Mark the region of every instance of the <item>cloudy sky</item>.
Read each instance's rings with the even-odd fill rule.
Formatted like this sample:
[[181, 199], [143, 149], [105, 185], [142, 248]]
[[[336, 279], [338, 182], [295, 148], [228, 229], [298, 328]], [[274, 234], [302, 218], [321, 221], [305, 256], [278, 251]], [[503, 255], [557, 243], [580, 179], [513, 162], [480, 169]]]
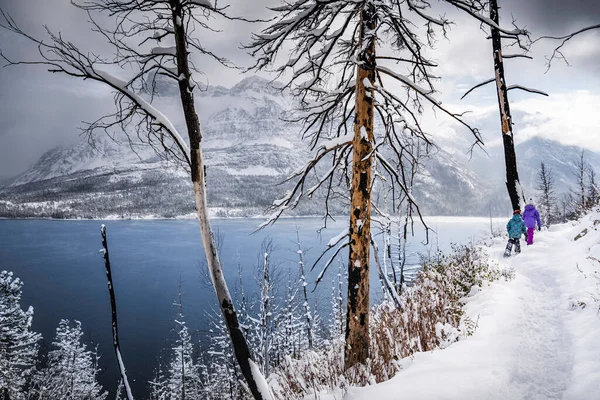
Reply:
[[[579, 35], [563, 48], [571, 66], [557, 60], [547, 73], [544, 56], [550, 54], [556, 42], [540, 42], [533, 47], [531, 54], [535, 60], [508, 59], [505, 64], [507, 83], [538, 88], [550, 94], [548, 98], [510, 91], [511, 107], [522, 118], [515, 121], [515, 134], [517, 141], [538, 135], [600, 151], [600, 30]], [[18, 174], [32, 165], [43, 152], [57, 145], [78, 139], [78, 129], [82, 120], [91, 121], [112, 108], [112, 96], [105, 88], [48, 72], [38, 66], [0, 67], [0, 177]], [[477, 23], [457, 11], [445, 7], [446, 16], [456, 22], [445, 39], [440, 40], [431, 56], [438, 60], [440, 67], [436, 74], [442, 77], [438, 85], [439, 97], [445, 104], [455, 110], [472, 110], [471, 120], [482, 125], [488, 145], [500, 139], [493, 122], [498, 120], [494, 86], [483, 88], [461, 102], [460, 97], [470, 86], [493, 76], [491, 45]], [[500, 0], [502, 20], [509, 23], [514, 17], [518, 25], [526, 27], [534, 38], [543, 35], [561, 35], [585, 26], [600, 23], [600, 0]], [[0, 8], [11, 15], [22, 28], [38, 36], [44, 35], [44, 25], [72, 40], [81, 47], [109, 55], [110, 51], [90, 29], [85, 14], [71, 5], [69, 0], [0, 0]], [[238, 22], [220, 24], [221, 33], [203, 37], [203, 41], [240, 65], [249, 65], [252, 61], [239, 47], [257, 27]], [[0, 50], [12, 59], [30, 59], [35, 56], [35, 47], [20, 38], [0, 29]], [[265, 6], [277, 4], [279, 0], [230, 0], [232, 13], [256, 17], [263, 15]], [[231, 86], [244, 77], [234, 71], [206, 63], [204, 70], [209, 83]], [[450, 131], [454, 128], [447, 121], [427, 120], [428, 125], [441, 131]]]

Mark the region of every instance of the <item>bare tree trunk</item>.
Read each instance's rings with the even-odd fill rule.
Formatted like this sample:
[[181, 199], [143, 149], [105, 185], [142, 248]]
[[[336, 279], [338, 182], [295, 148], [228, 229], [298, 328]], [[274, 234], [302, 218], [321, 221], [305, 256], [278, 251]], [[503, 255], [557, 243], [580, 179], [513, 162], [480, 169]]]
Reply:
[[176, 48], [178, 75], [184, 78], [179, 80], [179, 88], [190, 144], [191, 175], [195, 197], [196, 211], [199, 222], [205, 255], [213, 286], [231, 339], [234, 352], [242, 373], [254, 398], [258, 400], [265, 399], [256, 380], [265, 378], [256, 376], [258, 369], [251, 366], [257, 366], [252, 359], [250, 349], [241, 329], [231, 296], [227, 286], [213, 233], [210, 224], [207, 203], [205, 176], [205, 169], [201, 144], [202, 137], [199, 120], [195, 107], [191, 84], [191, 73], [188, 60], [188, 53], [185, 28], [181, 25], [184, 20], [183, 9], [180, 1], [174, 0], [171, 3]]
[[119, 341], [117, 319], [116, 296], [115, 298], [114, 288], [111, 271], [111, 267], [107, 242], [106, 229], [105, 225], [101, 225], [102, 244], [103, 248], [103, 256], [105, 264], [111, 307], [112, 332], [113, 336], [113, 344], [117, 360], [122, 382], [123, 382], [128, 400], [133, 400], [133, 396], [130, 388], [121, 354]]
[[[491, 27], [491, 33], [493, 49], [494, 65], [498, 101], [501, 120], [502, 132], [505, 158], [506, 174], [506, 183], [508, 192], [513, 210], [520, 209], [520, 200], [521, 198], [519, 194], [520, 184], [518, 173], [512, 128], [512, 121], [507, 93], [507, 88], [504, 73], [501, 44], [501, 35], [497, 28]], [[498, 25], [499, 19], [497, 0], [490, 0], [490, 19]]]
[[300, 281], [302, 286], [304, 301], [303, 305], [305, 314], [307, 334], [308, 336], [308, 348], [311, 349], [313, 348], [312, 316], [310, 309], [310, 305], [306, 287], [307, 287], [306, 278], [305, 276], [303, 254], [298, 228], [296, 229], [297, 239], [299, 260], [300, 276]]
[[263, 278], [262, 283], [261, 306], [261, 342], [263, 362], [263, 370], [265, 375], [268, 376], [270, 364], [269, 355], [269, 348], [270, 334], [269, 330], [270, 320], [270, 302], [269, 293], [271, 282], [270, 283], [269, 266], [269, 252], [270, 250], [267, 243], [264, 254], [263, 265]]
[[345, 370], [357, 364], [365, 364], [369, 356], [369, 284], [371, 196], [374, 104], [373, 100], [374, 92], [371, 86], [375, 81], [375, 29], [377, 25], [376, 5], [368, 0], [361, 12], [359, 48], [364, 48], [359, 55], [357, 70], [353, 153], [350, 224], [349, 228], [350, 238], [348, 268], [348, 296], [345, 341]]

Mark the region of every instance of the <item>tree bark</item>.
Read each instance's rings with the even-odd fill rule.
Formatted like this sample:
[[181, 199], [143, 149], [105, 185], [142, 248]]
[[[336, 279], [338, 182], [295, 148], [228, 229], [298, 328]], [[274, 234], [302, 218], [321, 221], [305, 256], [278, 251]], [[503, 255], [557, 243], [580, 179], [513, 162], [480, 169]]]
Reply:
[[[497, 28], [492, 27], [491, 32], [493, 51], [495, 76], [502, 131], [506, 171], [506, 185], [513, 210], [520, 209], [520, 194], [519, 196], [520, 183], [518, 174], [512, 127], [512, 121], [507, 93], [507, 89], [504, 74], [501, 44], [501, 35]], [[498, 7], [497, 0], [490, 0], [490, 19], [498, 25], [499, 21]]]
[[358, 56], [353, 150], [350, 225], [349, 230], [350, 238], [348, 268], [348, 296], [345, 341], [345, 370], [357, 364], [365, 364], [369, 356], [369, 284], [371, 196], [374, 104], [373, 100], [374, 92], [372, 86], [375, 82], [375, 30], [377, 26], [376, 5], [371, 1], [366, 1], [361, 13], [359, 48], [363, 49]]
[[194, 98], [190, 85], [191, 79], [191, 71], [189, 67], [185, 28], [183, 24], [184, 18], [183, 9], [179, 0], [172, 0], [171, 4], [176, 50], [176, 59], [178, 71], [178, 75], [185, 78], [179, 80], [179, 89], [190, 145], [191, 175], [195, 197], [196, 211], [199, 222], [204, 250], [211, 279], [223, 317], [229, 333], [235, 355], [243, 375], [254, 398], [258, 400], [266, 399], [259, 389], [256, 379], [261, 378], [255, 376], [252, 369], [254, 362], [247, 342], [240, 327], [236, 311], [224, 277], [222, 266], [213, 233], [210, 224], [208, 212], [205, 177], [205, 170], [201, 142], [202, 138], [199, 119], [195, 109]]

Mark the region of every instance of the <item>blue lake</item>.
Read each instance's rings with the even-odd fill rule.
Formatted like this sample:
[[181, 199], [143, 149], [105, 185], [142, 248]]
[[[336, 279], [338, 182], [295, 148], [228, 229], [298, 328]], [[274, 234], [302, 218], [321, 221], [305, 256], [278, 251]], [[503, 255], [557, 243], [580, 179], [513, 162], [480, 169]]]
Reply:
[[[101, 247], [100, 224], [106, 224], [118, 308], [119, 330], [123, 356], [133, 388], [139, 399], [143, 397], [163, 349], [168, 348], [174, 337], [174, 319], [178, 310], [172, 305], [178, 298], [178, 289], [181, 281], [183, 309], [187, 322], [199, 342], [206, 340], [207, 314], [216, 309], [216, 300], [205, 271], [205, 265], [198, 224], [196, 220], [83, 221], [34, 220], [0, 220], [0, 270], [8, 270], [24, 281], [22, 308], [33, 305], [35, 312], [32, 329], [44, 335], [44, 345], [50, 345], [60, 319], [81, 320], [87, 340], [99, 345], [101, 374], [98, 380], [113, 393], [119, 380], [112, 349], [110, 311], [103, 260], [99, 251]], [[221, 238], [221, 256], [231, 293], [235, 293], [241, 268], [246, 294], [255, 287], [254, 270], [261, 261], [261, 242], [268, 237], [273, 238], [276, 248], [271, 257], [286, 280], [297, 276], [298, 262], [296, 232], [298, 228], [307, 267], [311, 266], [332, 237], [341, 232], [346, 222], [329, 223], [327, 229], [318, 234], [322, 221], [318, 219], [282, 219], [275, 225], [253, 234], [260, 219], [213, 220], [213, 228]], [[430, 236], [430, 246], [423, 246], [423, 229], [415, 224], [415, 237], [411, 239], [409, 249], [413, 253], [431, 251], [433, 246], [448, 251], [451, 242], [462, 243], [489, 235], [489, 218], [427, 218], [428, 225], [438, 233]], [[317, 289], [318, 307], [326, 311], [331, 291], [330, 278], [326, 277], [321, 289]], [[377, 278], [376, 267], [372, 265], [372, 296], [376, 302], [381, 292]], [[308, 276], [313, 282], [318, 272], [318, 266]]]

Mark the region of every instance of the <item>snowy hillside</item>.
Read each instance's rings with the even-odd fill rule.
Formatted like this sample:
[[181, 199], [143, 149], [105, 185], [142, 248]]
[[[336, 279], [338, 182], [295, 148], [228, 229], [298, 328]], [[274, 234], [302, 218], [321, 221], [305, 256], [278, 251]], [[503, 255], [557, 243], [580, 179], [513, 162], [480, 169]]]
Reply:
[[[120, 145], [100, 136], [93, 148], [83, 141], [70, 146], [56, 148], [45, 153], [35, 165], [0, 189], [0, 217], [148, 217], [171, 217], [190, 214], [194, 209], [188, 175], [183, 168], [173, 163], [165, 164], [149, 147], [136, 144], [131, 149], [124, 137]], [[279, 184], [307, 160], [310, 153], [305, 142], [300, 139], [301, 126], [281, 120], [294, 106], [293, 99], [261, 78], [252, 76], [245, 79], [230, 88], [210, 86], [198, 92], [196, 99], [200, 112], [207, 171], [209, 203], [214, 216], [245, 216], [261, 214], [272, 201], [281, 197], [287, 186]], [[469, 138], [450, 134], [430, 157], [424, 160], [413, 193], [424, 213], [431, 215], [488, 215], [490, 210], [497, 215], [504, 215], [509, 208], [504, 185], [504, 161], [501, 147], [487, 147], [488, 156], [477, 150], [471, 159], [467, 151], [470, 145]], [[579, 156], [579, 149], [540, 139], [532, 139], [517, 146], [517, 157], [524, 187], [531, 194], [540, 160], [544, 160], [556, 175], [558, 194], [566, 192], [573, 179], [572, 171]], [[169, 83], [158, 80], [155, 104], [165, 112], [179, 129], [184, 130], [177, 90]], [[318, 201], [303, 203], [296, 212], [300, 214], [320, 214], [321, 208]], [[598, 170], [600, 166], [600, 155], [587, 151], [585, 159]]]
[[600, 212], [585, 217], [579, 222], [554, 226], [548, 231], [536, 232], [533, 246], [524, 246], [521, 254], [502, 258], [506, 239], [495, 239], [488, 252], [498, 261], [500, 268], [514, 268], [516, 275], [512, 281], [498, 281], [482, 288], [466, 299], [466, 313], [478, 324], [472, 336], [462, 339], [445, 349], [422, 353], [400, 360], [401, 371], [389, 381], [365, 388], [351, 388], [343, 398], [340, 393], [322, 395], [320, 399], [368, 399], [389, 400], [402, 398], [411, 399], [496, 399], [500, 400], [533, 399], [600, 399], [600, 268]]

